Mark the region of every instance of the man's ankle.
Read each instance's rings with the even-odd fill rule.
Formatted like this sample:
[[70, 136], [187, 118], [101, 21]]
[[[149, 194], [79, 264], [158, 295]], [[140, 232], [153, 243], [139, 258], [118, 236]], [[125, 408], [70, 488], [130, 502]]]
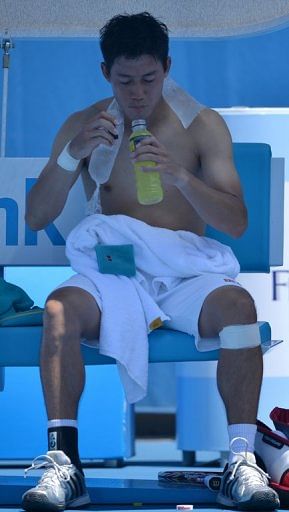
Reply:
[[[48, 426], [48, 451], [60, 450], [64, 452], [66, 456], [70, 459], [71, 463], [84, 475], [81, 462], [79, 455], [78, 448], [78, 431], [77, 427], [73, 426], [68, 426], [64, 424], [58, 426]], [[50, 421], [48, 425], [53, 425], [54, 421]], [[61, 420], [61, 422], [65, 423], [65, 420]]]

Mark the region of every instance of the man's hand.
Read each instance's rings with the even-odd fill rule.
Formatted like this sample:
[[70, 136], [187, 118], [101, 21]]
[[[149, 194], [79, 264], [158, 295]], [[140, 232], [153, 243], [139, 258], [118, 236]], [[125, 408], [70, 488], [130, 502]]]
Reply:
[[155, 163], [155, 165], [150, 167], [146, 166], [142, 167], [143, 172], [158, 171], [161, 175], [163, 182], [178, 187], [188, 172], [181, 166], [174, 161], [167, 150], [154, 136], [150, 136], [143, 139], [137, 146], [135, 150], [131, 155], [133, 162], [151, 161]]
[[85, 123], [79, 133], [71, 140], [69, 147], [69, 152], [72, 157], [79, 160], [89, 156], [95, 148], [102, 144], [109, 146], [113, 145], [113, 144], [118, 137], [116, 126], [116, 121], [111, 115], [104, 111], [102, 111], [92, 119]]

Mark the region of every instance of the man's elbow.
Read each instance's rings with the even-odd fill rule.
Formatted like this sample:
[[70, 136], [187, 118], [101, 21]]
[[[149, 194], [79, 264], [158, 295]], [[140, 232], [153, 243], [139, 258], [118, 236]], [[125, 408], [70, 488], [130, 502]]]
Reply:
[[238, 223], [237, 222], [234, 226], [230, 234], [232, 237], [236, 239], [241, 237], [245, 232], [247, 230], [248, 224], [248, 219], [246, 214]]
[[38, 231], [42, 229], [44, 227], [39, 220], [39, 219], [30, 214], [31, 213], [26, 212], [25, 215], [25, 221], [29, 228], [33, 231]]

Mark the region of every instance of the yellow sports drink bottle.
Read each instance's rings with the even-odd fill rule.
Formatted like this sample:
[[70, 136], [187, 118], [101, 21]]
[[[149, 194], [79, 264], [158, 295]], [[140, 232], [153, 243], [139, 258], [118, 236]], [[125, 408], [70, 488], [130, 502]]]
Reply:
[[[155, 166], [155, 163], [151, 161], [140, 161], [134, 163], [134, 168], [136, 180], [137, 198], [140, 204], [147, 205], [157, 204], [163, 200], [163, 190], [159, 172], [155, 171], [148, 171], [146, 172], [141, 170], [142, 167], [151, 167]], [[129, 140], [130, 144], [129, 147], [131, 152], [135, 151], [137, 144], [145, 138], [151, 136], [151, 133], [147, 130], [146, 121], [142, 119], [132, 121], [132, 133]]]

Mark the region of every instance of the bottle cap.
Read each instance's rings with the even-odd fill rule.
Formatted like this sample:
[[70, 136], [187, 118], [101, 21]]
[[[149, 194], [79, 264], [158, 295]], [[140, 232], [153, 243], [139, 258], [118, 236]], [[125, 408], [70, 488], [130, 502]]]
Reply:
[[143, 125], [146, 126], [146, 121], [143, 119], [135, 119], [137, 120], [133, 120], [132, 123], [132, 128], [136, 127], [137, 126]]

